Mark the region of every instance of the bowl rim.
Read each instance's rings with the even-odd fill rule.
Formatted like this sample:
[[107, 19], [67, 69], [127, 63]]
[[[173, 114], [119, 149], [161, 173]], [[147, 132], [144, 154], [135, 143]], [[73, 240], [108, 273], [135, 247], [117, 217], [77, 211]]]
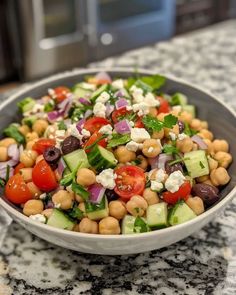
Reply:
[[[232, 200], [236, 193], [236, 185], [221, 201], [211, 208], [190, 221], [177, 225], [161, 229], [139, 234], [115, 235], [92, 234], [70, 231], [53, 227], [46, 224], [40, 223], [31, 219], [15, 209], [0, 197], [0, 205], [11, 215], [15, 216], [25, 224], [31, 224], [35, 227], [43, 231], [47, 231], [50, 233], [56, 233], [61, 235], [70, 236], [77, 238], [82, 238], [91, 240], [96, 239], [96, 241], [114, 239], [124, 240], [131, 239], [145, 239], [149, 237], [158, 236], [158, 235], [171, 233], [176, 230], [183, 230], [188, 227], [200, 222], [209, 216], [217, 213], [219, 209], [224, 207], [230, 200]], [[10, 103], [14, 101], [18, 96], [22, 95], [26, 92], [32, 90], [37, 87], [42, 86], [47, 83], [54, 82], [59, 79], [73, 77], [77, 75], [84, 75], [104, 71], [109, 73], [120, 72], [120, 73], [135, 72], [134, 68], [126, 67], [128, 68], [120, 67], [99, 67], [97, 68], [83, 68], [75, 69], [50, 76], [42, 79], [29, 85], [22, 86], [22, 88], [0, 104], [0, 111]], [[162, 75], [168, 79], [183, 85], [189, 86], [208, 95], [214, 100], [215, 100], [225, 108], [236, 118], [236, 112], [227, 104], [209, 91], [203, 88], [169, 74], [157, 73]], [[157, 74], [156, 71], [139, 68], [139, 72], [143, 74], [152, 75]]]

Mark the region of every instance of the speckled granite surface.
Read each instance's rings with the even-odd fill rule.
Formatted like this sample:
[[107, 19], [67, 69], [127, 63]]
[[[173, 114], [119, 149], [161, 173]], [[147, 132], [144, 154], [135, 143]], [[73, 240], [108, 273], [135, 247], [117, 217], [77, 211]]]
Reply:
[[[143, 254], [129, 256], [113, 257], [98, 256], [75, 253], [49, 244], [31, 235], [14, 222], [8, 229], [4, 239], [1, 239], [5, 230], [4, 223], [8, 221], [0, 211], [0, 264], [0, 295], [34, 295], [38, 294], [55, 295], [101, 294], [106, 295], [111, 294], [128, 295], [133, 294], [188, 295], [209, 294], [220, 295], [236, 294], [236, 200], [231, 203], [222, 215], [199, 232], [181, 242], [164, 249]], [[230, 104], [236, 110], [236, 21], [231, 21], [214, 27], [152, 46], [129, 52], [119, 57], [107, 59], [91, 66], [135, 66], [154, 69], [158, 72], [169, 73], [200, 85], [217, 94]]]

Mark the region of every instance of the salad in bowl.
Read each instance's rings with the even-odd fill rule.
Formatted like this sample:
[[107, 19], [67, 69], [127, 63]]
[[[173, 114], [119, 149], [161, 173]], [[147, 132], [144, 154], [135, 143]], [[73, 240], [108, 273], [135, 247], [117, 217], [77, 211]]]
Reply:
[[3, 130], [4, 137], [0, 141], [0, 183], [4, 190], [6, 199], [31, 219], [56, 228], [89, 234], [118, 235], [137, 234], [154, 231], [184, 223], [197, 217], [219, 200], [219, 191], [231, 180], [227, 170], [232, 161], [228, 142], [222, 138], [215, 138], [213, 133], [208, 129], [208, 122], [196, 118], [197, 111], [194, 105], [188, 103], [188, 97], [183, 93], [163, 93], [162, 87], [165, 83], [165, 78], [159, 75], [134, 75], [127, 78], [112, 78], [106, 73], [102, 72], [95, 75], [86, 76], [84, 80], [77, 83], [72, 87], [61, 85], [53, 88], [45, 89], [45, 95], [38, 97], [26, 97], [17, 104], [22, 115], [21, 122], [13, 123]]

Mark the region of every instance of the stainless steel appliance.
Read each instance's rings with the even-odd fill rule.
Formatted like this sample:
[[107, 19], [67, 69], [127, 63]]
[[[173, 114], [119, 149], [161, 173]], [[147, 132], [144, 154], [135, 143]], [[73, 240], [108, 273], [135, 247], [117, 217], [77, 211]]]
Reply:
[[55, 72], [83, 65], [91, 61], [121, 52], [125, 50], [143, 45], [170, 37], [174, 33], [175, 13], [175, 0], [23, 0], [9, 0], [8, 2], [10, 23], [12, 28], [11, 32], [14, 37], [15, 45], [14, 60], [24, 79], [32, 79]]

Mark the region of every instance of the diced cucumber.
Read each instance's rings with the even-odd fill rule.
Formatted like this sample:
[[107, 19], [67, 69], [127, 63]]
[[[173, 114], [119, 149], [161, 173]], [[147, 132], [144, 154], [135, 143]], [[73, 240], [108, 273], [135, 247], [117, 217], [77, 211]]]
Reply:
[[197, 216], [193, 211], [185, 202], [181, 201], [182, 202], [178, 202], [170, 211], [169, 216], [169, 224], [171, 225], [175, 225], [183, 223], [192, 219], [196, 217]]
[[116, 166], [117, 162], [117, 161], [114, 156], [113, 153], [98, 145], [95, 145], [91, 151], [91, 152], [88, 153], [88, 158], [89, 164], [93, 167], [98, 171], [101, 171], [108, 168], [113, 168]]
[[187, 101], [187, 97], [184, 94], [180, 93], [175, 93], [172, 97], [170, 102], [172, 106], [177, 105], [182, 105], [182, 106], [186, 105], [188, 100]]
[[76, 98], [77, 97], [85, 97], [92, 94], [92, 91], [87, 89], [82, 88], [80, 85], [83, 85], [80, 83], [78, 84], [76, 84], [72, 91]]
[[167, 226], [168, 225], [167, 220], [168, 215], [167, 204], [163, 202], [164, 203], [153, 204], [155, 205], [150, 205], [147, 209], [147, 224], [151, 227], [159, 228], [163, 228]]
[[63, 158], [71, 172], [75, 170], [77, 167], [81, 168], [85, 168], [89, 167], [89, 163], [87, 157], [87, 156], [84, 150], [80, 149], [79, 149], [63, 156]]
[[27, 97], [25, 98], [21, 101], [17, 103], [17, 105], [23, 114], [24, 113], [30, 111], [34, 106], [36, 103], [36, 102], [33, 98], [29, 97]]
[[106, 197], [103, 197], [103, 198], [100, 204], [96, 205], [88, 202], [85, 202], [85, 208], [87, 216], [92, 220], [99, 220], [108, 216], [109, 214], [108, 202]]
[[97, 90], [92, 93], [91, 100], [92, 101], [94, 102], [96, 99], [100, 94], [108, 89], [108, 84], [103, 84], [105, 85], [100, 86]]
[[[148, 227], [146, 219], [142, 217], [135, 217], [130, 215], [126, 215], [122, 220], [121, 229], [121, 233], [124, 234], [135, 234], [137, 233], [150, 231], [150, 228]], [[137, 224], [137, 218], [141, 219], [138, 221], [142, 221], [143, 224], [145, 229], [138, 227], [140, 226], [135, 226], [136, 222]]]
[[196, 116], [196, 109], [194, 105], [186, 104], [188, 105], [183, 105], [182, 108], [182, 110], [187, 112], [191, 114], [194, 119]]
[[210, 174], [209, 173], [209, 168], [207, 159], [206, 154], [204, 150], [198, 150], [196, 151], [192, 151], [184, 154], [184, 162], [188, 172], [192, 179], [193, 178], [194, 178], [206, 175]]
[[22, 123], [23, 124], [24, 124], [31, 128], [34, 123], [37, 119], [38, 118], [34, 115], [31, 115], [33, 116], [23, 118]]
[[69, 169], [67, 166], [63, 172], [63, 178], [71, 173], [70, 169]]
[[63, 212], [58, 209], [53, 209], [53, 211], [49, 218], [48, 217], [47, 224], [54, 227], [68, 230], [72, 230], [75, 224], [75, 223], [68, 218]]

